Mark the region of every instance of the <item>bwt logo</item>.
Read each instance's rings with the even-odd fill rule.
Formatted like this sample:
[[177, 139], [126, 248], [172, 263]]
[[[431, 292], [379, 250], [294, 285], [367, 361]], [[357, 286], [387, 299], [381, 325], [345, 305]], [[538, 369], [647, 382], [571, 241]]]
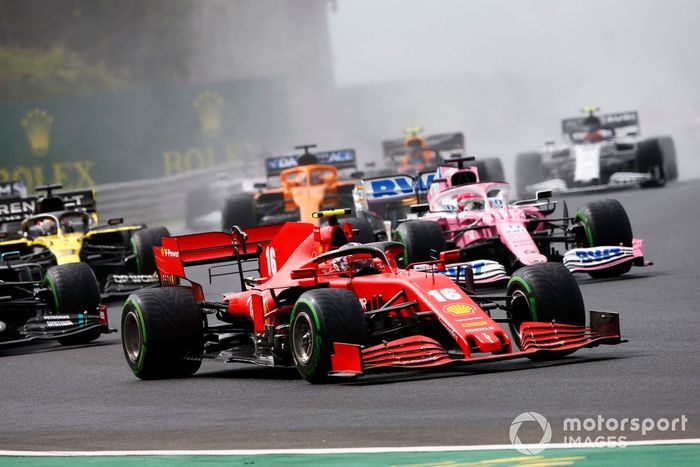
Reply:
[[588, 262], [598, 260], [606, 259], [617, 256], [621, 255], [623, 252], [621, 248], [607, 248], [603, 249], [589, 249], [576, 251], [576, 256], [584, 262]]
[[413, 180], [409, 177], [400, 176], [400, 177], [377, 179], [369, 181], [369, 190], [366, 190], [375, 198], [395, 196], [406, 194], [412, 194], [414, 191]]

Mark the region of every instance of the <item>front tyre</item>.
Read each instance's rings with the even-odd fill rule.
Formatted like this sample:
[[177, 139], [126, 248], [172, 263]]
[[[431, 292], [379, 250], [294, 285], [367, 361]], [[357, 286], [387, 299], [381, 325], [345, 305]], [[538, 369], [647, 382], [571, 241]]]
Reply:
[[[587, 247], [608, 246], [632, 246], [633, 235], [630, 221], [624, 208], [620, 202], [614, 199], [606, 199], [586, 203], [578, 209], [575, 218], [582, 226], [584, 235], [579, 239], [579, 243]], [[631, 261], [615, 266], [595, 271], [589, 271], [590, 277], [599, 278], [614, 277], [628, 272], [632, 266]]]
[[204, 318], [190, 290], [183, 287], [168, 287], [155, 289], [142, 289], [130, 295], [124, 305], [121, 322], [121, 333], [123, 350], [128, 364], [134, 374], [141, 379], [152, 379], [184, 377], [195, 373], [201, 365], [201, 360], [188, 360], [184, 358], [200, 356], [203, 351], [203, 326]]
[[[99, 316], [98, 306], [100, 301], [100, 294], [98, 282], [91, 268], [85, 263], [69, 263], [49, 268], [44, 279], [44, 285], [50, 291], [52, 298], [51, 308], [55, 314], [79, 314], [84, 313], [90, 316]], [[59, 343], [66, 345], [76, 345], [88, 343], [98, 338], [102, 332], [98, 329], [74, 336], [59, 339]]]
[[292, 356], [297, 369], [303, 378], [312, 383], [321, 383], [327, 381], [331, 365], [331, 358], [334, 342], [362, 345], [366, 344], [368, 337], [364, 313], [357, 297], [350, 291], [343, 289], [315, 289], [303, 293], [296, 302], [290, 318], [290, 335]]
[[[507, 306], [510, 329], [516, 343], [521, 347], [520, 325], [527, 321], [548, 323], [553, 321], [564, 324], [584, 326], [586, 321], [584, 303], [578, 284], [570, 271], [560, 263], [547, 263], [540, 265], [530, 266], [519, 269], [513, 274], [507, 285]], [[546, 358], [556, 358], [569, 354], [572, 350], [549, 354]]]
[[235, 225], [242, 229], [256, 226], [258, 224], [256, 215], [255, 200], [252, 194], [248, 193], [239, 193], [225, 200], [222, 212], [222, 230], [228, 232]]
[[438, 254], [447, 249], [446, 241], [444, 235], [443, 230], [437, 222], [425, 220], [411, 220], [400, 223], [395, 232], [396, 240], [404, 244], [403, 267], [416, 262], [430, 261], [434, 253]]
[[153, 246], [161, 246], [161, 238], [170, 236], [169, 230], [165, 227], [155, 227], [151, 228], [146, 228], [136, 231], [132, 236], [130, 241], [133, 254], [134, 253], [136, 274], [153, 274], [156, 270], [155, 256], [153, 250]]

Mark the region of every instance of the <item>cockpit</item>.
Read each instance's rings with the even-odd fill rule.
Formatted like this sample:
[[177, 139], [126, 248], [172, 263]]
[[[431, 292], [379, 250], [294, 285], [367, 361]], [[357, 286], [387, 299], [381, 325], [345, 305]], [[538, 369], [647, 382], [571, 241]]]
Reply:
[[41, 214], [27, 218], [22, 223], [21, 229], [25, 236], [32, 238], [53, 235], [60, 235], [77, 232], [84, 233], [89, 229], [90, 219], [90, 215], [84, 212], [78, 211], [66, 211], [61, 213]]

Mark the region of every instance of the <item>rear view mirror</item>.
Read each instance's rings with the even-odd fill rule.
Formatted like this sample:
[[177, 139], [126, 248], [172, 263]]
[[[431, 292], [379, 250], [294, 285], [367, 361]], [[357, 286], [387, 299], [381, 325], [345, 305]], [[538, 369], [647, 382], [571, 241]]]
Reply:
[[536, 200], [543, 200], [550, 199], [552, 196], [552, 191], [550, 190], [544, 190], [542, 191], [537, 191], [536, 194]]
[[350, 174], [350, 177], [354, 179], [362, 179], [364, 176], [364, 172], [362, 171], [355, 171]]
[[430, 208], [429, 204], [417, 204], [415, 205], [411, 205], [410, 208], [410, 212], [413, 213], [420, 213], [429, 212]]
[[107, 221], [107, 224], [111, 226], [122, 224], [124, 220], [122, 219], [124, 218], [112, 218]]
[[257, 182], [252, 186], [256, 189], [259, 190], [267, 188], [267, 184], [263, 182]]
[[20, 258], [20, 252], [18, 251], [10, 251], [12, 252], [8, 252], [0, 254], [0, 260], [5, 261], [12, 261], [19, 260]]

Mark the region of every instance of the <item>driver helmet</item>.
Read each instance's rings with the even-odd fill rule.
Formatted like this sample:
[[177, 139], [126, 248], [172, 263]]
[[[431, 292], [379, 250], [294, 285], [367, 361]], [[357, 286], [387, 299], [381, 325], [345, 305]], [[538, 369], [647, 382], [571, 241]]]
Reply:
[[[373, 258], [366, 253], [362, 253], [361, 256], [349, 255], [342, 256], [332, 259], [334, 269], [338, 272], [346, 272], [350, 274], [354, 274], [367, 267], [372, 267], [374, 264]], [[350, 242], [338, 248], [341, 250], [353, 248], [362, 244], [358, 242]]]
[[482, 198], [477, 194], [467, 192], [460, 194], [457, 198], [457, 204], [459, 211], [465, 211], [478, 210], [483, 209], [485, 204]]
[[600, 142], [602, 139], [602, 135], [600, 129], [595, 128], [588, 131], [584, 137], [584, 141], [591, 142]]
[[35, 224], [35, 228], [39, 231], [41, 235], [51, 235], [56, 233], [56, 225], [54, 221], [46, 218], [38, 220]]

